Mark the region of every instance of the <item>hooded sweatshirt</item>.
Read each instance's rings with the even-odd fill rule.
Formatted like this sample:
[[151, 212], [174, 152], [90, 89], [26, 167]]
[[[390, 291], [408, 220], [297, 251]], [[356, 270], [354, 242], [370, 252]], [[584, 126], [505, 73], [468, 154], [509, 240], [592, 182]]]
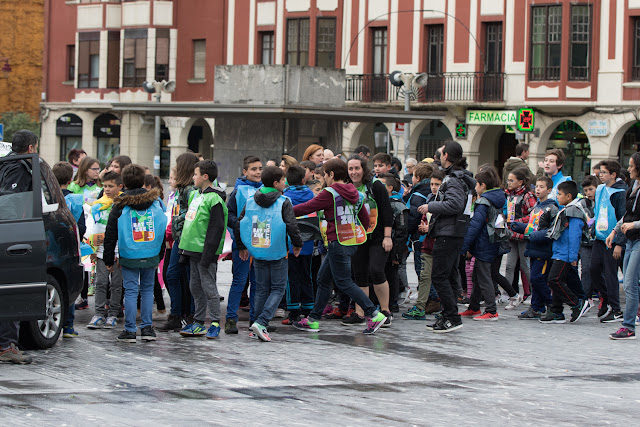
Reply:
[[[291, 200], [287, 198], [282, 207], [282, 219], [286, 226], [287, 234], [291, 240], [293, 247], [301, 248], [303, 244], [297, 224]], [[274, 204], [282, 194], [277, 190], [272, 187], [263, 187], [254, 194], [253, 198], [257, 205], [263, 208], [268, 208]], [[235, 240], [238, 250], [243, 250], [247, 249], [242, 241], [240, 233], [240, 227], [234, 228]], [[244, 207], [238, 219], [238, 224], [244, 218], [245, 212]], [[285, 247], [289, 246], [285, 242]]]
[[525, 173], [529, 179], [529, 182], [535, 182], [535, 175], [532, 173], [527, 164], [526, 161], [519, 157], [510, 157], [505, 163], [503, 169], [503, 183], [506, 188], [509, 173], [516, 169], [522, 168]]
[[[125, 206], [129, 206], [135, 210], [146, 210], [159, 198], [159, 189], [153, 189], [149, 191], [143, 188], [137, 189], [127, 190], [119, 196], [114, 199], [113, 206], [110, 212], [105, 233], [103, 259], [106, 266], [110, 266], [114, 265], [115, 259], [115, 250], [118, 239], [118, 221]], [[153, 257], [137, 259], [130, 259], [120, 258], [120, 263], [123, 267], [132, 268], [156, 268], [159, 263], [159, 253]], [[164, 245], [162, 245], [160, 251], [164, 250]]]
[[228, 222], [227, 226], [233, 230], [237, 230], [239, 226], [238, 209], [236, 201], [236, 195], [239, 187], [245, 185], [251, 186], [257, 189], [262, 186], [262, 182], [254, 182], [249, 180], [244, 176], [237, 179], [234, 188], [228, 199], [227, 203], [228, 213]]
[[[317, 197], [307, 202], [293, 207], [295, 216], [299, 216], [323, 210], [325, 219], [327, 220], [327, 240], [330, 242], [337, 240], [334, 211], [334, 202], [333, 195], [324, 188]], [[334, 183], [331, 187], [346, 200], [350, 203], [355, 204], [359, 198], [359, 193], [353, 184]], [[358, 213], [358, 217], [362, 225], [366, 229], [369, 225], [369, 217], [366, 208], [363, 207]]]

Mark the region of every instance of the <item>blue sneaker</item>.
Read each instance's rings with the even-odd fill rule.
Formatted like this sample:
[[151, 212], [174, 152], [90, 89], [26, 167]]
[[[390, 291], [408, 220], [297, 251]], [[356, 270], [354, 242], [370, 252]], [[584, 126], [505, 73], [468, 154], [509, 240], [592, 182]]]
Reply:
[[79, 334], [75, 331], [73, 327], [64, 327], [63, 330], [63, 338], [75, 338], [79, 336]]
[[215, 323], [215, 325], [212, 321], [212, 323], [205, 336], [206, 336], [207, 339], [215, 339], [219, 338], [220, 330], [221, 330], [219, 324]]
[[207, 329], [200, 323], [195, 322], [186, 326], [180, 331], [180, 335], [185, 337], [202, 336], [207, 334]]

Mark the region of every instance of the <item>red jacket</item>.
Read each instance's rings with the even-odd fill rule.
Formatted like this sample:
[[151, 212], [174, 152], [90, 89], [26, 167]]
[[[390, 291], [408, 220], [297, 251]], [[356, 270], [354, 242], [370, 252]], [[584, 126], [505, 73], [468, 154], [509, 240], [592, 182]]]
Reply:
[[[333, 196], [329, 191], [323, 190], [314, 198], [306, 202], [293, 207], [294, 213], [296, 217], [319, 211], [324, 209], [324, 216], [327, 221], [327, 238], [329, 242], [337, 240], [334, 218], [334, 203]], [[346, 200], [350, 203], [355, 204], [358, 200], [359, 195], [358, 191], [353, 184], [339, 184], [337, 183], [330, 186], [335, 190]], [[365, 229], [369, 226], [369, 218], [365, 206], [357, 213], [360, 221]]]

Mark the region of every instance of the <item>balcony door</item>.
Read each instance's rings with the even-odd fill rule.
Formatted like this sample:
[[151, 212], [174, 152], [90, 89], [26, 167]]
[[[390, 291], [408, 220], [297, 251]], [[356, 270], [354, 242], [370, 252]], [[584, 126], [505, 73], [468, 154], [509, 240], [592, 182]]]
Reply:
[[484, 27], [485, 35], [485, 73], [481, 75], [479, 81], [481, 89], [477, 95], [481, 97], [478, 101], [484, 102], [489, 101], [502, 100], [503, 86], [502, 68], [503, 48], [503, 29], [501, 21], [496, 23], [487, 23]]
[[371, 52], [372, 62], [371, 69], [373, 74], [370, 78], [369, 82], [365, 82], [365, 92], [369, 101], [374, 102], [383, 102], [387, 100], [387, 51], [388, 39], [387, 28], [374, 28], [372, 31], [372, 39]]
[[444, 48], [444, 25], [439, 24], [437, 25], [430, 25], [426, 27], [426, 41], [427, 51], [426, 55], [427, 61], [427, 72], [429, 76], [424, 94], [426, 102], [440, 101], [444, 101], [444, 84], [445, 82], [443, 74]]

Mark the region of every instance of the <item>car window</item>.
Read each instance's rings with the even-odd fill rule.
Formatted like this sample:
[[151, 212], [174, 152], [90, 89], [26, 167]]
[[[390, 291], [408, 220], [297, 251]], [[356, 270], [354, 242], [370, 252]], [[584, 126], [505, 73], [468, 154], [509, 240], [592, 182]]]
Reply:
[[34, 217], [33, 212], [33, 191], [26, 191], [28, 192], [12, 193], [0, 196], [0, 221], [16, 220], [21, 219], [31, 219]]

